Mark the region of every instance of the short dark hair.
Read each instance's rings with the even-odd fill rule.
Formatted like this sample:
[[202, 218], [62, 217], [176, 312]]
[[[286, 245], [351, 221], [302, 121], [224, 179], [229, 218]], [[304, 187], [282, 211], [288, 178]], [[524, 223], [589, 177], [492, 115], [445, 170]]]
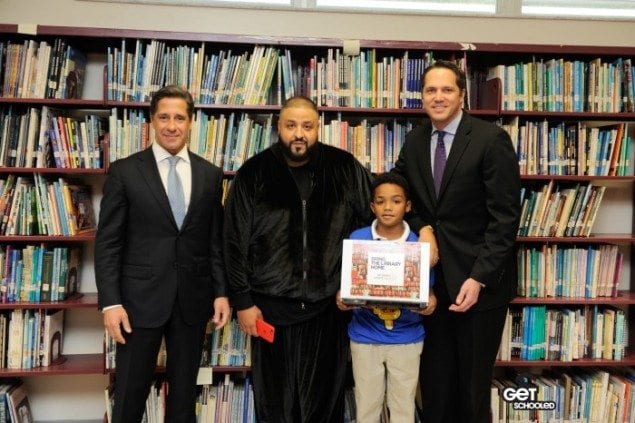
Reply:
[[280, 112], [288, 108], [300, 106], [306, 106], [314, 111], [319, 114], [319, 112], [316, 103], [308, 97], [301, 95], [296, 95], [285, 100], [281, 108]]
[[186, 90], [181, 87], [174, 85], [169, 85], [163, 87], [156, 92], [152, 97], [150, 104], [150, 112], [151, 118], [155, 113], [158, 107], [158, 103], [161, 99], [168, 98], [179, 98], [184, 100], [187, 104], [187, 110], [188, 116], [191, 120], [193, 116], [194, 108], [194, 102], [192, 97], [190, 93]]
[[426, 68], [423, 73], [421, 81], [422, 89], [424, 88], [425, 84], [425, 77], [429, 71], [433, 69], [437, 69], [441, 68], [451, 70], [455, 74], [456, 78], [456, 83], [461, 91], [466, 91], [466, 76], [464, 71], [457, 65], [454, 62], [445, 60], [437, 60]]
[[393, 184], [398, 186], [403, 189], [406, 201], [410, 199], [409, 185], [405, 178], [393, 172], [385, 173], [376, 176], [373, 181], [371, 187], [372, 201], [375, 197], [375, 192], [377, 188], [381, 185], [386, 184]]

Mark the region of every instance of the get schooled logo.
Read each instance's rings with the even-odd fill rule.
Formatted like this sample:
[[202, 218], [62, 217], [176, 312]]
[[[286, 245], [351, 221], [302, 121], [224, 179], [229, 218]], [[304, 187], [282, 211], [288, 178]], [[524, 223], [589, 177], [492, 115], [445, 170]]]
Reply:
[[507, 402], [512, 403], [514, 410], [554, 410], [556, 406], [554, 401], [538, 401], [538, 387], [520, 387], [516, 388], [512, 387], [507, 387], [502, 391], [503, 399]]

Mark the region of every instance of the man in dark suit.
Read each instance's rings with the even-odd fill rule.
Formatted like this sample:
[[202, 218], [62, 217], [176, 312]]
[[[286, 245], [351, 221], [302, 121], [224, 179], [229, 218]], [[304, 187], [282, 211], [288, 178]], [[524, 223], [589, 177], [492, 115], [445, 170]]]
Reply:
[[433, 263], [437, 256], [432, 231], [437, 239], [439, 263], [435, 291], [438, 301], [437, 311], [424, 321], [427, 335], [421, 361], [421, 379], [424, 419], [426, 423], [489, 422], [489, 396], [493, 367], [500, 341], [508, 305], [516, 290], [515, 240], [520, 212], [520, 180], [518, 163], [511, 141], [506, 132], [493, 124], [470, 116], [462, 110], [466, 88], [465, 74], [452, 62], [438, 61], [423, 72], [423, 106], [430, 119], [408, 134], [394, 171], [406, 177], [411, 185], [414, 215], [410, 226], [420, 231], [420, 240], [433, 242]]
[[104, 187], [95, 250], [95, 271], [100, 307], [103, 311], [105, 328], [117, 342], [115, 394], [112, 422], [139, 422], [142, 417], [162, 338], [165, 335], [167, 351], [166, 375], [169, 386], [165, 418], [167, 422], [195, 422], [196, 379], [201, 353], [206, 323], [211, 315], [217, 328], [223, 327], [229, 316], [229, 307], [225, 292], [225, 279], [222, 252], [222, 171], [202, 158], [188, 151], [186, 145], [193, 113], [193, 100], [188, 92], [175, 86], [161, 88], [153, 97], [150, 106], [151, 123], [155, 131], [156, 142], [149, 148], [112, 164]]

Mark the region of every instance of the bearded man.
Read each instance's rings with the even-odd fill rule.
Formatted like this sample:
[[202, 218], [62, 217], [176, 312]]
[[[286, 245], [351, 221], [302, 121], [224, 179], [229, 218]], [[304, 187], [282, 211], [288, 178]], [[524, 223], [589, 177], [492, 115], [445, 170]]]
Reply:
[[[352, 230], [370, 223], [370, 174], [350, 153], [318, 142], [320, 124], [317, 106], [307, 97], [296, 96], [286, 101], [281, 110], [278, 123], [279, 142], [245, 162], [236, 174], [225, 210], [224, 243], [230, 299], [236, 309], [241, 329], [254, 337], [252, 347], [252, 373], [256, 413], [258, 422], [343, 422], [344, 398], [343, 394], [349, 345], [344, 315], [336, 307], [335, 296], [340, 284], [342, 241]], [[269, 344], [257, 335], [256, 322], [260, 318], [276, 327], [274, 342]]]

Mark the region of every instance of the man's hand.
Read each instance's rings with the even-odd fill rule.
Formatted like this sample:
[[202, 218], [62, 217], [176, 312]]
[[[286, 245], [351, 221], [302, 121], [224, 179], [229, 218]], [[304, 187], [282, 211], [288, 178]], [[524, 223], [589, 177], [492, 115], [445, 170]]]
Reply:
[[482, 287], [480, 283], [472, 278], [468, 278], [462, 285], [458, 295], [457, 296], [454, 304], [450, 305], [449, 310], [457, 312], [465, 312], [469, 310], [473, 305], [477, 303], [479, 297], [480, 291]]
[[419, 314], [424, 315], [429, 315], [433, 313], [436, 308], [437, 304], [437, 299], [435, 295], [431, 290], [429, 294], [428, 305], [424, 308], [419, 309]]
[[228, 299], [227, 297], [219, 297], [214, 300], [213, 305], [214, 314], [213, 316], [213, 320], [216, 329], [220, 329], [229, 321], [230, 315], [230, 309]]
[[434, 232], [431, 226], [428, 225], [421, 228], [419, 232], [419, 242], [426, 242], [430, 244], [430, 267], [434, 266], [438, 263], [439, 259], [439, 253], [438, 246]]
[[124, 345], [126, 341], [121, 331], [121, 327], [127, 333], [131, 333], [132, 331], [128, 316], [123, 306], [116, 306], [103, 312], [103, 318], [104, 326], [109, 335], [117, 342]]
[[237, 316], [239, 324], [242, 330], [248, 335], [257, 337], [256, 320], [260, 319], [264, 319], [261, 310], [255, 305], [251, 307], [237, 312]]

